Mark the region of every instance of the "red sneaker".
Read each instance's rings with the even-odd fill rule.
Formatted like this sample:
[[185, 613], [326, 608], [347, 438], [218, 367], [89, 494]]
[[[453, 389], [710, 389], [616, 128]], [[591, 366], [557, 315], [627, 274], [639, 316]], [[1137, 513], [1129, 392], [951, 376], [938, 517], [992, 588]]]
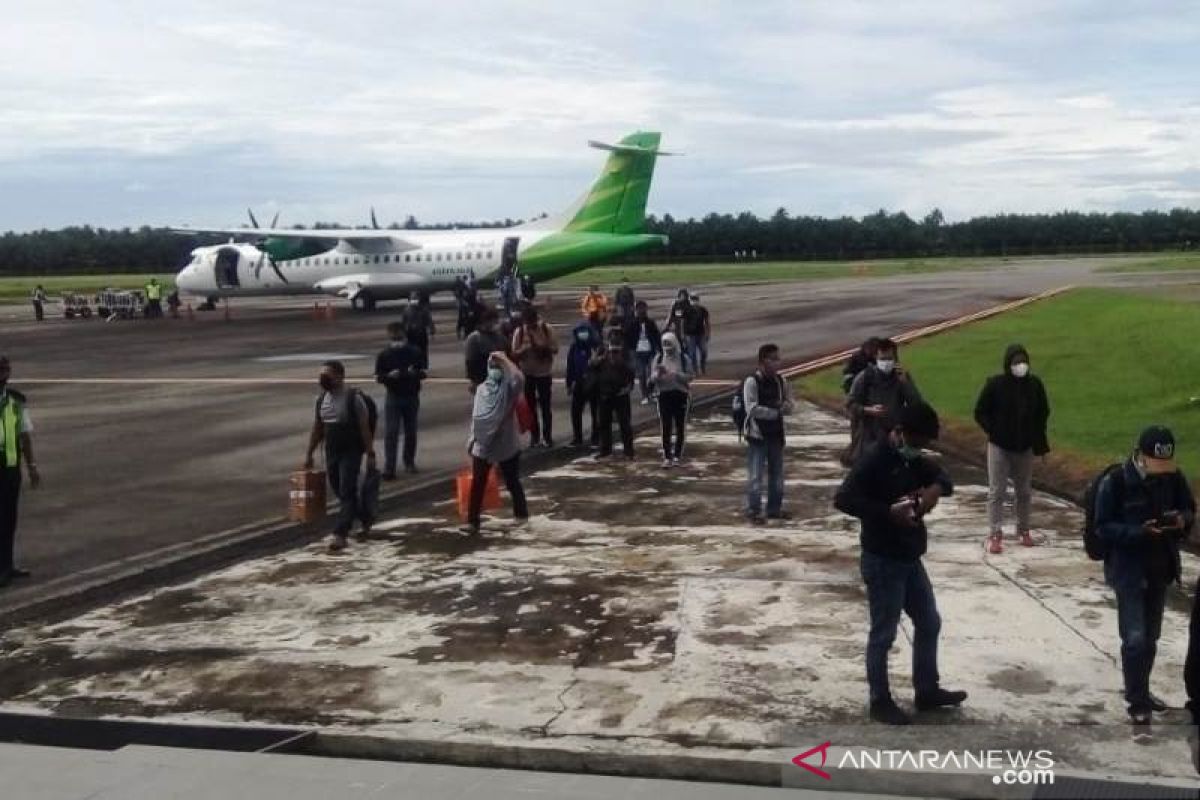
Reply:
[[1020, 533], [1020, 544], [1025, 547], [1034, 547], [1035, 543], [1033, 539], [1030, 531], [1024, 531]]
[[1003, 534], [1000, 532], [994, 532], [988, 537], [987, 546], [988, 553], [993, 554], [1001, 554], [1003, 551]]

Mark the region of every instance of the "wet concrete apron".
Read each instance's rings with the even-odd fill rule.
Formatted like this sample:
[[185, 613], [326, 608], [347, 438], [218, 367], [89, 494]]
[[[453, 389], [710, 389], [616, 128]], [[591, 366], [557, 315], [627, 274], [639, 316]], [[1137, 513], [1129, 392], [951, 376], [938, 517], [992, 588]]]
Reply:
[[[1060, 765], [1144, 775], [1187, 775], [1190, 771], [1182, 736], [1161, 736], [1153, 747], [1131, 748], [1121, 700], [1116, 617], [1112, 596], [1079, 545], [1080, 511], [1065, 502], [1040, 494], [1034, 508], [1041, 546], [1029, 550], [1010, 543], [1002, 557], [984, 554], [986, 488], [971, 468], [953, 467], [960, 490], [929, 515], [931, 542], [926, 562], [942, 612], [941, 670], [945, 684], [972, 693], [962, 712], [925, 716], [903, 735], [864, 722], [866, 605], [858, 569], [857, 523], [832, 510], [832, 496], [843, 474], [835, 456], [847, 439], [843, 421], [807, 406], [792, 423], [787, 454], [787, 506], [794, 520], [757, 529], [742, 521], [744, 451], [724, 417], [694, 421], [683, 469], [662, 469], [654, 437], [641, 438], [636, 460], [583, 458], [527, 479], [533, 521], [515, 527], [504, 508], [476, 541], [458, 537], [450, 501], [377, 525], [374, 540], [335, 558], [316, 546], [246, 563], [56, 625], [11, 630], [0, 641], [0, 697], [6, 710], [34, 709], [52, 714], [176, 717], [318, 725], [388, 736], [648, 752], [731, 752], [783, 762], [817, 735], [865, 745], [951, 747], [1050, 737]], [[1187, 610], [1182, 592], [1172, 595], [1155, 670], [1155, 691], [1181, 705]], [[894, 692], [907, 700], [911, 631], [906, 622], [891, 661]]]

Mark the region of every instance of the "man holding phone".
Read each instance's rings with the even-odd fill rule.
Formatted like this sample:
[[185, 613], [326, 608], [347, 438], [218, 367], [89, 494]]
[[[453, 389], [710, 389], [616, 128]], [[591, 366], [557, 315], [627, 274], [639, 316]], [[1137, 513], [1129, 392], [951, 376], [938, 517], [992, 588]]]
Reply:
[[854, 462], [872, 446], [887, 438], [895, 425], [903, 409], [921, 402], [922, 398], [911, 377], [899, 364], [898, 348], [895, 342], [884, 339], [878, 343], [875, 363], [868, 366], [854, 379], [848, 394], [846, 405], [853, 423], [857, 426], [858, 436], [850, 457]]
[[1188, 482], [1175, 463], [1175, 439], [1170, 429], [1153, 425], [1142, 432], [1135, 452], [1119, 467], [1110, 471], [1098, 486], [1095, 503], [1096, 533], [1108, 546], [1104, 562], [1105, 580], [1116, 592], [1125, 696], [1136, 742], [1145, 743], [1151, 740], [1152, 713], [1165, 711], [1167, 706], [1150, 692], [1150, 682], [1169, 584], [1181, 580], [1180, 544], [1194, 525], [1196, 506]]

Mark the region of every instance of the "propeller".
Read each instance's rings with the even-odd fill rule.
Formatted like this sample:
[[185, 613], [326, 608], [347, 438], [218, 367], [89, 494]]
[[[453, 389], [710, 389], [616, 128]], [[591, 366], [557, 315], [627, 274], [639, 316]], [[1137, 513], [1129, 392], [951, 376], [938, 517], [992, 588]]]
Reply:
[[[268, 262], [275, 273], [284, 284], [289, 283], [277, 265], [262, 246], [265, 239], [260, 239], [254, 245], [260, 249], [261, 256], [254, 268], [255, 279], [259, 278], [264, 261]], [[247, 212], [253, 228], [257, 230], [261, 228], [251, 208], [247, 208]], [[277, 211], [274, 216], [269, 229], [276, 229], [281, 212]]]
[[372, 205], [370, 212], [370, 217], [372, 226], [375, 230], [379, 230], [380, 226], [377, 220], [375, 210]]

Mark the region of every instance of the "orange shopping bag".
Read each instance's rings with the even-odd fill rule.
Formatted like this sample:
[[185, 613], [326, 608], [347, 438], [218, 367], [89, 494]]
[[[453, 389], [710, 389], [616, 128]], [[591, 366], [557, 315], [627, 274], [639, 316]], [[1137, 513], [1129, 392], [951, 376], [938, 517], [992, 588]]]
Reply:
[[[456, 475], [456, 495], [458, 512], [461, 520], [467, 521], [469, 512], [470, 498], [473, 476], [471, 467], [465, 467]], [[501, 506], [497, 469], [493, 467], [487, 472], [487, 480], [481, 510], [483, 512], [494, 510]]]

